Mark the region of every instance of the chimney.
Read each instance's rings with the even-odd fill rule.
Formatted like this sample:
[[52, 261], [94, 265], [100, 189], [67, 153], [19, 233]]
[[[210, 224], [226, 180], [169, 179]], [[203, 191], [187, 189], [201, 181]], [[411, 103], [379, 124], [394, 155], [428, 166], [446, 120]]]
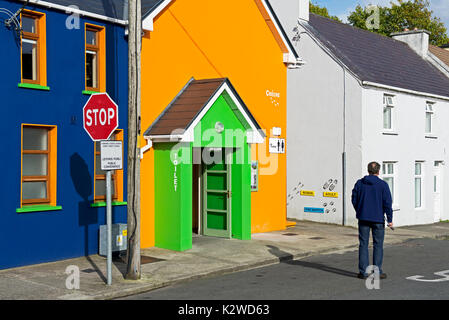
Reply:
[[426, 30], [420, 30], [416, 29], [414, 30], [408, 30], [403, 32], [397, 33], [392, 33], [391, 35], [393, 39], [403, 42], [407, 43], [417, 54], [426, 59], [428, 53], [429, 47], [429, 38], [430, 32]]
[[309, 21], [309, 12], [310, 0], [298, 0], [299, 2], [299, 19], [306, 21]]

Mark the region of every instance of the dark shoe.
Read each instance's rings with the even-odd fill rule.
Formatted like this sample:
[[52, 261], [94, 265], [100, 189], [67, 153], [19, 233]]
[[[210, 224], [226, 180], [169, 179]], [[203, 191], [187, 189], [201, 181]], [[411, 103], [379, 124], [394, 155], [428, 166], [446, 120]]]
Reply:
[[382, 279], [386, 279], [387, 278], [387, 274], [383, 273], [379, 275], [381, 276], [378, 278]]
[[361, 273], [360, 273], [356, 276], [360, 279], [367, 279], [368, 277], [369, 276]]

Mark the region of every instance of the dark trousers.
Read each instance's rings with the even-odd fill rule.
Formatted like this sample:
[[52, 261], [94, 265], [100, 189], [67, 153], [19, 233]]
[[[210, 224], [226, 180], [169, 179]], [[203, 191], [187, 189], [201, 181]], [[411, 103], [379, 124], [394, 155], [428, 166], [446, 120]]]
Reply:
[[359, 231], [359, 272], [367, 276], [366, 270], [369, 265], [369, 252], [368, 247], [369, 241], [370, 231], [371, 229], [373, 240], [373, 265], [378, 267], [380, 275], [384, 272], [382, 271], [383, 253], [383, 246], [385, 231], [385, 227], [384, 223], [371, 222], [367, 221], [359, 221], [358, 227]]

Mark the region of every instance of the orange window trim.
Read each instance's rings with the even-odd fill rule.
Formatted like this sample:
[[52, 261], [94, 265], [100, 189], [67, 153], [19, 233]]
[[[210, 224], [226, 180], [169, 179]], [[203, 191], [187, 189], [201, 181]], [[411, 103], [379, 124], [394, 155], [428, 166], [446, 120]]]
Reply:
[[[52, 206], [56, 206], [56, 183], [57, 165], [56, 161], [57, 157], [57, 127], [50, 125], [26, 124], [22, 124], [21, 129], [21, 193], [20, 191], [21, 206], [26, 205], [48, 204]], [[25, 127], [43, 128], [47, 129], [47, 150], [23, 150], [23, 128]], [[47, 154], [47, 176], [23, 176], [23, 154]], [[47, 199], [31, 199], [23, 200], [23, 188], [22, 184], [29, 181], [45, 181], [47, 184]]]
[[[85, 23], [85, 90], [87, 91], [106, 92], [106, 46], [105, 27], [100, 26], [87, 23]], [[98, 80], [97, 87], [87, 87], [87, 57], [86, 50], [97, 51], [97, 66]], [[97, 32], [97, 46], [92, 46], [87, 44], [87, 36], [86, 38], [87, 31], [93, 31]]]
[[[20, 15], [22, 21], [23, 16], [32, 18], [36, 19], [36, 28], [37, 33], [21, 32], [21, 51], [20, 55], [21, 59], [21, 83], [30, 83], [45, 86], [47, 85], [46, 62], [46, 18], [45, 13], [28, 10], [23, 10]], [[36, 80], [23, 79], [22, 58], [22, 39], [26, 39], [35, 40], [37, 43], [37, 53]]]

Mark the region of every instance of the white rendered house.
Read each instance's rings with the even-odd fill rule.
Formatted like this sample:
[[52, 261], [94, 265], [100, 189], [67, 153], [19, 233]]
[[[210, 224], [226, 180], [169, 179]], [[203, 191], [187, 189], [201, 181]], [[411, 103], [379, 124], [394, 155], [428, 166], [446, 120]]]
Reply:
[[[367, 174], [367, 163], [377, 161], [382, 165], [381, 176], [390, 186], [394, 201], [394, 222], [396, 226], [426, 224], [449, 219], [449, 127], [445, 124], [449, 116], [449, 78], [418, 51], [404, 42], [405, 35], [398, 34], [391, 38], [362, 30], [315, 15], [308, 12], [309, 0], [271, 0], [272, 6], [296, 48], [306, 63], [300, 70], [288, 70], [287, 131], [287, 195], [287, 214], [289, 218], [355, 226], [357, 222], [351, 202], [351, 192], [356, 180]], [[412, 42], [426, 41], [419, 38], [426, 32], [409, 33]]]

